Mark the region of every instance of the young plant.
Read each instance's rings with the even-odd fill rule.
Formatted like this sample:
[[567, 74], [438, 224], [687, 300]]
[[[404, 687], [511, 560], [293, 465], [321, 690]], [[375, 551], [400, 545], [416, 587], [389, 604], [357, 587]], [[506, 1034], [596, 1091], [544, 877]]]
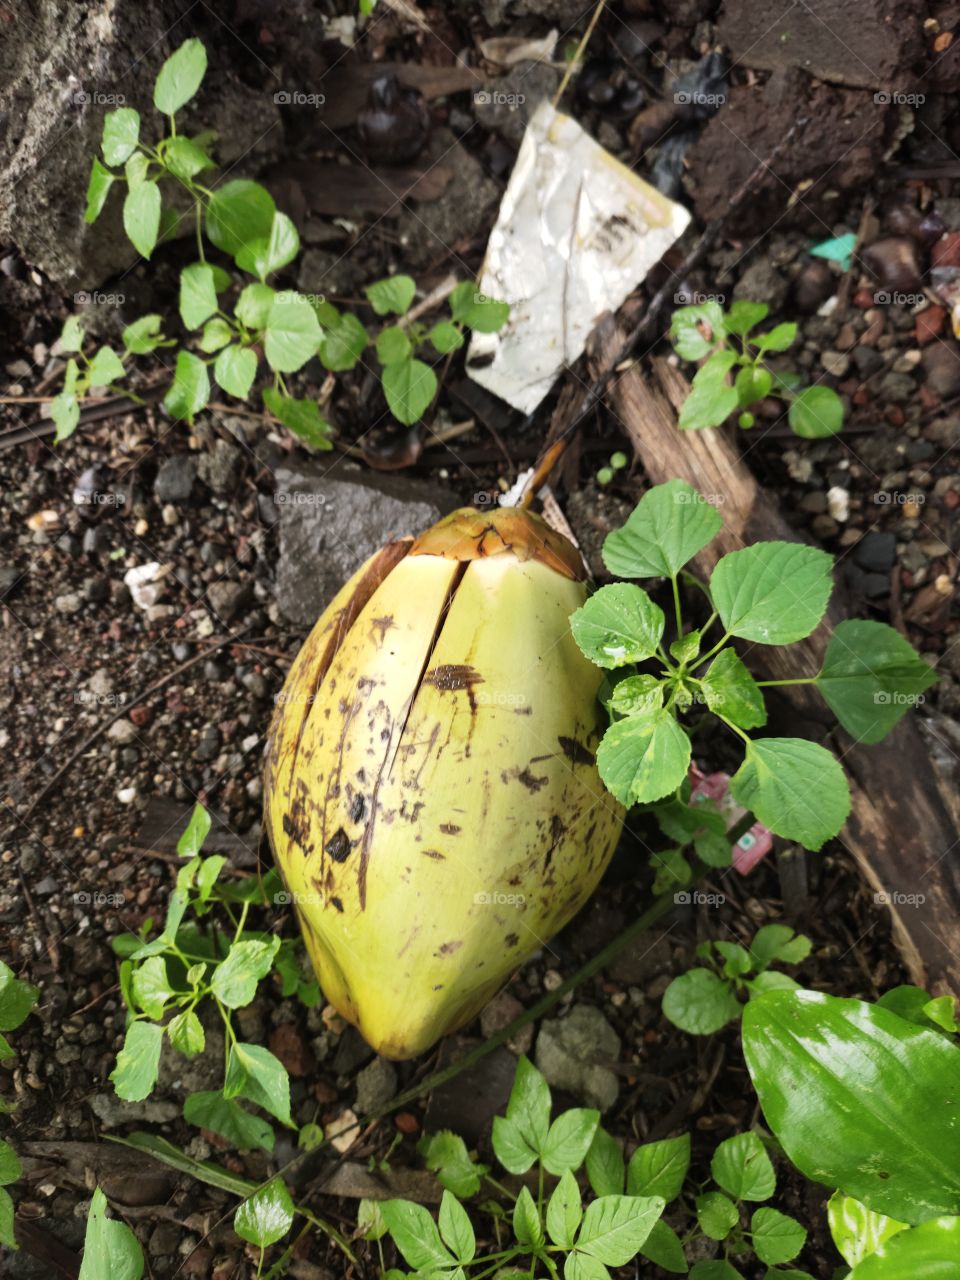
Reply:
[[[75, 316], [67, 319], [60, 348], [70, 354], [62, 390], [50, 406], [60, 442], [75, 431], [84, 395], [93, 387], [117, 387], [128, 374], [130, 357], [176, 346], [173, 380], [163, 403], [173, 418], [191, 420], [212, 398], [212, 379], [230, 396], [247, 401], [266, 361], [272, 382], [261, 390], [264, 407], [295, 435], [317, 449], [331, 448], [330, 429], [315, 401], [292, 396], [285, 379], [316, 356], [328, 371], [353, 370], [374, 345], [388, 408], [401, 423], [413, 424], [426, 412], [438, 391], [437, 375], [421, 355], [445, 356], [463, 345], [467, 329], [495, 333], [506, 321], [510, 307], [479, 294], [473, 282], [463, 282], [451, 294], [449, 316], [428, 327], [404, 322], [417, 288], [410, 276], [398, 275], [374, 283], [364, 291], [377, 317], [399, 317], [372, 336], [354, 314], [341, 311], [323, 298], [267, 283], [296, 259], [300, 250], [299, 234], [290, 218], [278, 210], [270, 193], [257, 182], [238, 178], [211, 187], [201, 178], [217, 166], [211, 154], [216, 135], [208, 131], [189, 137], [177, 131], [176, 113], [195, 96], [206, 73], [207, 53], [199, 39], [188, 39], [162, 66], [154, 84], [153, 105], [169, 122], [168, 134], [152, 144], [144, 139], [139, 112], [125, 106], [108, 113], [104, 120], [100, 158], [93, 159], [84, 218], [90, 224], [99, 217], [114, 184], [126, 184], [122, 224], [134, 248], [146, 259], [193, 214], [198, 259], [180, 274], [179, 310], [184, 329], [194, 332], [194, 351], [163, 336], [163, 317], [153, 313], [135, 320], [122, 334], [123, 353], [103, 345], [90, 360], [83, 355], [84, 330]], [[179, 215], [164, 196], [176, 185], [186, 190], [191, 212]], [[207, 257], [208, 248], [231, 260], [240, 278]]]
[[[659, 1219], [666, 1199], [658, 1192], [624, 1194], [622, 1179], [617, 1192], [599, 1192], [585, 1204], [576, 1175], [588, 1158], [599, 1124], [599, 1112], [589, 1109], [571, 1109], [551, 1120], [552, 1101], [549, 1086], [537, 1068], [521, 1057], [505, 1115], [493, 1119], [492, 1144], [498, 1162], [518, 1178], [534, 1172], [535, 1193], [525, 1184], [516, 1196], [489, 1176], [487, 1167], [475, 1164], [461, 1139], [450, 1133], [435, 1135], [422, 1146], [444, 1189], [437, 1220], [424, 1206], [402, 1199], [361, 1208], [367, 1236], [376, 1240], [388, 1233], [414, 1276], [462, 1280], [469, 1274], [488, 1277], [494, 1270], [500, 1280], [517, 1280], [537, 1274], [541, 1267], [554, 1280], [562, 1273], [565, 1280], [609, 1280], [608, 1267], [625, 1266], [639, 1254]], [[492, 1251], [478, 1251], [475, 1229], [461, 1201], [477, 1194], [484, 1181], [509, 1202], [506, 1208], [497, 1201], [479, 1206], [492, 1216], [497, 1242]], [[384, 1280], [401, 1280], [412, 1273], [392, 1268], [384, 1272]], [[556, 1181], [551, 1193], [546, 1192], [546, 1177]]]
[[[663, 610], [642, 587], [622, 582], [600, 588], [570, 618], [571, 631], [584, 656], [619, 678], [606, 700], [612, 721], [597, 751], [598, 770], [609, 791], [624, 805], [653, 803], [670, 797], [686, 808], [684, 788], [692, 756], [691, 735], [701, 726], [690, 721], [694, 712], [711, 727], [720, 723], [744, 745], [744, 758], [729, 785], [734, 800], [775, 833], [815, 851], [841, 830], [850, 808], [849, 788], [839, 762], [825, 747], [805, 739], [751, 736], [768, 721], [763, 689], [780, 684], [811, 684], [818, 690], [845, 730], [860, 742], [873, 743], [883, 738], [937, 677], [894, 628], [872, 621], [843, 621], [834, 629], [818, 674], [756, 682], [731, 643], [736, 637], [755, 645], [789, 645], [811, 634], [823, 618], [832, 588], [832, 558], [821, 550], [793, 542], [760, 542], [721, 557], [707, 584], [684, 568], [718, 533], [723, 522], [714, 507], [687, 483], [674, 479], [647, 492], [622, 528], [607, 536], [602, 553], [609, 572], [628, 579], [668, 578], [672, 589], [673, 617], [669, 630]], [[702, 627], [688, 629], [682, 615], [680, 578], [706, 594], [711, 613]]]
[[960, 1251], [960, 1125], [952, 1099], [960, 1096], [960, 1048], [956, 1041], [955, 1001], [950, 997], [932, 998], [918, 987], [900, 987], [888, 993], [875, 1004], [803, 990], [769, 992], [747, 1005], [743, 1020], [743, 1054], [768, 1125], [795, 1166], [809, 1178], [836, 1191], [827, 1208], [833, 1240], [851, 1269], [849, 1280], [904, 1280], [908, 1277], [956, 1275]]
[[664, 993], [662, 1006], [665, 1016], [675, 1025], [689, 1034], [711, 1035], [741, 1016], [743, 1011], [742, 996], [749, 1000], [771, 990], [798, 988], [793, 978], [769, 968], [773, 963], [800, 964], [811, 952], [811, 940], [785, 925], [772, 924], [759, 928], [749, 948], [730, 941], [710, 941], [700, 944], [696, 950], [697, 956], [711, 962], [711, 967], [695, 967], [673, 979]]
[[[16, 978], [12, 970], [0, 961], [0, 1033], [16, 1030], [26, 1019], [39, 998], [39, 988]], [[13, 1201], [6, 1187], [18, 1180], [22, 1172], [20, 1161], [15, 1151], [5, 1139], [0, 1138], [0, 1245], [14, 1249], [18, 1248], [15, 1237]], [[9, 1043], [4, 1034], [0, 1034], [0, 1062], [16, 1057], [16, 1052]], [[0, 1096], [0, 1114], [10, 1114], [15, 1108]]]
[[693, 379], [691, 391], [679, 415], [680, 428], [700, 429], [719, 426], [739, 409], [738, 425], [747, 430], [756, 424], [751, 408], [770, 395], [787, 402], [789, 424], [796, 434], [809, 439], [833, 435], [842, 429], [844, 412], [842, 401], [833, 389], [817, 385], [798, 390], [800, 379], [796, 374], [779, 374], [766, 367], [766, 355], [786, 351], [795, 342], [798, 326], [793, 322], [782, 323], [761, 334], [752, 332], [767, 316], [769, 309], [765, 303], [735, 301], [726, 313], [716, 300], [674, 310], [669, 336], [678, 355], [688, 361], [704, 361]]

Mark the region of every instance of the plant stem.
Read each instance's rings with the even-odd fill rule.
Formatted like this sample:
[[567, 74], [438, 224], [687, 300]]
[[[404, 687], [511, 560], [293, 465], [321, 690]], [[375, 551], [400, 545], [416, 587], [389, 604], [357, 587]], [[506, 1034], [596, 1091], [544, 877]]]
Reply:
[[730, 637], [730, 632], [725, 631], [720, 640], [690, 668], [691, 672], [696, 670], [717, 653], [724, 645]]
[[683, 633], [683, 628], [680, 599], [677, 574], [676, 573], [671, 576], [671, 581], [674, 604], [677, 634], [677, 640], [681, 640]]
[[758, 685], [762, 687], [768, 687], [792, 685], [810, 684], [815, 682], [818, 677], [805, 677], [801, 678], [793, 678], [758, 681]]

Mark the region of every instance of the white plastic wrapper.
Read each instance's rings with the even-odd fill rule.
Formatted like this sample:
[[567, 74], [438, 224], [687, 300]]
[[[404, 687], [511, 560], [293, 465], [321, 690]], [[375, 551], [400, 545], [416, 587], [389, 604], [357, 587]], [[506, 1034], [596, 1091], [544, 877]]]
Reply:
[[467, 371], [474, 380], [521, 411], [532, 412], [540, 403], [563, 368], [577, 359], [601, 314], [615, 310], [687, 227], [691, 215], [621, 164], [574, 121], [543, 101], [530, 120], [489, 243], [478, 287], [484, 295], [511, 303], [510, 320], [498, 334], [473, 334], [468, 352]]

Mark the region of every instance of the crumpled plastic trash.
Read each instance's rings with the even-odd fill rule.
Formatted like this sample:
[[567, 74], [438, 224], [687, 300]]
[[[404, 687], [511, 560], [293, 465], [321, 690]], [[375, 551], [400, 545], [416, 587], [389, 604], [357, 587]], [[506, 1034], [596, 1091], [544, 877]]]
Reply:
[[473, 334], [467, 358], [468, 376], [521, 411], [529, 414], [541, 403], [561, 371], [577, 359], [601, 314], [616, 310], [690, 223], [690, 214], [622, 165], [573, 120], [543, 101], [530, 119], [489, 243], [478, 286], [481, 295], [510, 302], [510, 319], [498, 334]]

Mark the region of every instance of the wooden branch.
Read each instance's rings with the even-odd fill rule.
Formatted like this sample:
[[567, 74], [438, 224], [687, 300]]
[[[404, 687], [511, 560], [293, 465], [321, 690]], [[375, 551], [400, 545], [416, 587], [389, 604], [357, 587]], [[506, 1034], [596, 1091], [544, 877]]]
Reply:
[[[876, 895], [886, 895], [896, 942], [913, 982], [935, 991], [960, 991], [960, 845], [952, 780], [943, 778], [914, 715], [907, 715], [880, 745], [859, 746], [835, 724], [833, 715], [809, 685], [779, 688], [778, 716], [789, 721], [789, 731], [800, 736], [827, 738], [849, 774], [853, 810], [840, 838]], [[721, 533], [697, 559], [697, 569], [708, 573], [721, 555], [760, 539], [800, 540], [749, 470], [741, 449], [749, 447], [749, 434], [726, 435], [722, 430], [679, 431], [675, 412], [690, 387], [681, 373], [663, 359], [654, 360], [655, 386], [635, 364], [610, 383], [606, 393], [653, 485], [679, 476], [714, 501], [725, 523]], [[742, 645], [752, 669], [767, 680], [814, 674], [819, 669], [827, 637], [835, 624], [855, 611], [843, 584], [837, 583], [825, 622], [811, 637], [787, 648]], [[600, 369], [623, 347], [624, 331], [610, 318], [596, 331], [591, 358]]]

